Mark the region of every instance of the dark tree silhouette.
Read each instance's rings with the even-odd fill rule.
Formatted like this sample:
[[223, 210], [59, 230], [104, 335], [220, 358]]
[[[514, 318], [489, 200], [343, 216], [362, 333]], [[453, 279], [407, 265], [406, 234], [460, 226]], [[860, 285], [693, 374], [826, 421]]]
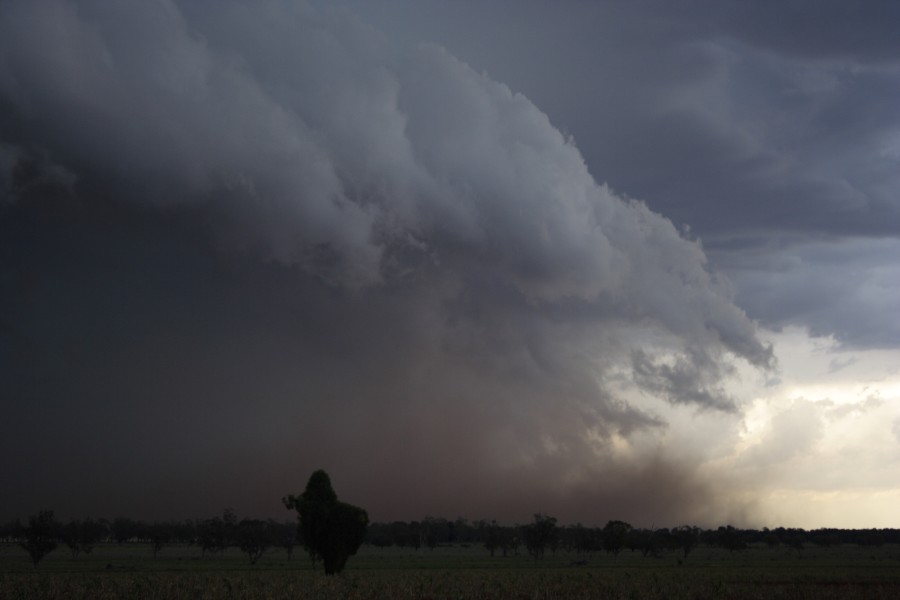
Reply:
[[718, 545], [729, 550], [731, 552], [746, 549], [747, 545], [744, 539], [743, 533], [739, 530], [730, 525], [719, 527], [716, 532], [716, 538]]
[[110, 527], [110, 533], [117, 543], [123, 544], [135, 538], [139, 537], [141, 527], [139, 523], [131, 519], [123, 517], [119, 517], [114, 519]]
[[298, 541], [298, 535], [297, 526], [291, 522], [277, 522], [271, 519], [269, 523], [270, 528], [273, 533], [273, 542], [275, 546], [284, 549], [287, 555], [287, 560], [291, 559], [295, 547]]
[[342, 571], [349, 556], [354, 555], [365, 538], [368, 521], [367, 512], [361, 508], [338, 501], [327, 473], [323, 470], [318, 470], [311, 475], [303, 495], [289, 495], [282, 500], [286, 508], [299, 512], [299, 536], [314, 565], [318, 560], [322, 561], [326, 574], [334, 574]]
[[150, 541], [154, 559], [157, 558], [159, 553], [163, 548], [171, 543], [173, 539], [173, 527], [171, 523], [167, 522], [159, 522], [148, 525], [148, 536]]
[[406, 530], [405, 545], [413, 548], [418, 551], [422, 546], [424, 535], [423, 525], [418, 521], [412, 521], [407, 525]]
[[643, 529], [631, 529], [625, 536], [625, 545], [633, 551], [638, 550], [645, 558], [650, 557], [659, 558], [668, 530]]
[[390, 524], [384, 523], [374, 523], [369, 525], [367, 529], [366, 542], [376, 547], [387, 547], [394, 544], [394, 540], [391, 531]]
[[485, 548], [489, 551], [491, 558], [495, 555], [496, 550], [503, 547], [504, 539], [504, 532], [502, 527], [493, 519], [489, 524], [483, 524], [482, 526], [484, 543]]
[[790, 528], [786, 529], [782, 527], [778, 527], [775, 532], [781, 543], [794, 550], [801, 552], [804, 548], [804, 543], [807, 537], [807, 532], [802, 529]]
[[7, 542], [19, 540], [22, 536], [25, 528], [19, 519], [16, 519], [0, 525], [0, 540]]
[[556, 537], [556, 518], [539, 513], [534, 515], [534, 521], [523, 528], [523, 533], [524, 541], [529, 553], [536, 560], [543, 557], [546, 548], [553, 543]]
[[207, 552], [214, 554], [221, 552], [234, 543], [235, 533], [238, 526], [237, 517], [232, 509], [228, 508], [223, 513], [222, 517], [216, 517], [199, 522], [197, 529], [197, 541], [201, 547], [201, 554], [205, 556]]
[[23, 539], [19, 545], [27, 551], [36, 567], [42, 559], [56, 548], [61, 526], [54, 518], [54, 511], [41, 510], [38, 514], [30, 517], [28, 526], [22, 531]]
[[242, 551], [248, 555], [251, 565], [256, 563], [270, 546], [274, 543], [274, 533], [268, 522], [254, 519], [244, 519], [239, 524], [236, 531], [238, 545]]
[[428, 548], [433, 550], [441, 541], [449, 542], [451, 536], [449, 532], [449, 528], [452, 524], [443, 518], [426, 517], [422, 523], [422, 532], [425, 544]]
[[672, 529], [671, 533], [675, 544], [683, 551], [683, 558], [686, 558], [699, 541], [701, 532], [697, 526], [682, 525]]
[[568, 527], [563, 530], [564, 540], [564, 545], [568, 550], [573, 551], [580, 555], [584, 554], [589, 555], [598, 550], [602, 547], [600, 531], [598, 528], [588, 528], [579, 523]]
[[73, 556], [76, 557], [82, 552], [86, 554], [90, 554], [96, 544], [105, 538], [108, 534], [108, 524], [105, 520], [95, 521], [89, 518], [82, 521], [74, 520], [62, 527], [61, 532], [61, 539], [69, 548]]
[[629, 533], [632, 529], [631, 525], [625, 522], [618, 520], [612, 520], [607, 523], [602, 532], [603, 538], [603, 546], [607, 553], [611, 553], [617, 556], [624, 546], [627, 540]]
[[76, 558], [82, 550], [80, 541], [81, 535], [81, 522], [73, 520], [60, 528], [60, 539], [71, 551], [73, 558]]

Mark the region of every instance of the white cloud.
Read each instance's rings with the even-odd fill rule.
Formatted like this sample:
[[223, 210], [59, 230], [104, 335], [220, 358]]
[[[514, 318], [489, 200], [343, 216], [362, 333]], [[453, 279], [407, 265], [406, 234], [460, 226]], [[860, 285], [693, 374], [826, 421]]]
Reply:
[[[846, 361], [846, 354], [833, 339], [814, 338], [800, 328], [788, 328], [784, 332], [769, 334], [778, 358], [783, 381], [775, 388], [758, 388], [744, 418], [745, 428], [730, 451], [712, 464], [733, 476], [735, 488], [756, 497], [755, 518], [771, 524], [775, 521], [805, 526], [871, 526], [888, 523], [891, 517], [882, 499], [900, 494], [895, 474], [900, 467], [900, 449], [895, 442], [891, 426], [900, 415], [900, 373], [897, 369], [900, 353], [895, 350], [854, 350], [855, 361]], [[873, 512], [838, 515], [854, 503], [871, 506]], [[845, 367], [836, 370], [831, 367], [838, 360]], [[809, 503], [804, 513], [798, 512], [804, 501]], [[753, 389], [745, 388], [745, 393], [754, 395]]]

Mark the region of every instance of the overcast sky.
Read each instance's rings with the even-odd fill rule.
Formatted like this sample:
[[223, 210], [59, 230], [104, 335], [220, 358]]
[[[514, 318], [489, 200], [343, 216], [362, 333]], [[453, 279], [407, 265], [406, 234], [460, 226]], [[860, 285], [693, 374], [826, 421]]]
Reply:
[[0, 4], [0, 374], [5, 430], [0, 438], [3, 520], [51, 507], [64, 517], [206, 518], [229, 506], [242, 515], [288, 518], [279, 498], [300, 491], [313, 469], [326, 468], [340, 497], [368, 509], [373, 520], [416, 519], [429, 515], [523, 521], [539, 511], [591, 525], [622, 518], [637, 526], [699, 525], [897, 527], [900, 477], [900, 4], [887, 1], [371, 1], [7, 1]]

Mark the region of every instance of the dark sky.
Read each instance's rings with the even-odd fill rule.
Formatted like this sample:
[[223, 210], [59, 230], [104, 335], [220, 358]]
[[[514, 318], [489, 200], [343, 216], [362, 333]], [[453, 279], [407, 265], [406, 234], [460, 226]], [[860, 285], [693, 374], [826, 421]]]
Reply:
[[[643, 525], [764, 523], [777, 486], [768, 464], [812, 457], [856, 415], [873, 414], [890, 444], [868, 466], [866, 483], [849, 483], [845, 470], [800, 490], [897, 492], [884, 475], [900, 468], [900, 320], [900, 42], [896, 2], [431, 2], [48, 1], [0, 3], [0, 397], [3, 409], [0, 518], [23, 516], [47, 506], [65, 517], [125, 515], [150, 519], [212, 516], [230, 505], [241, 515], [287, 517], [279, 498], [300, 491], [312, 469], [326, 468], [340, 496], [367, 508], [375, 520], [435, 515], [522, 521], [538, 510], [591, 524], [618, 517]], [[826, 359], [874, 401], [796, 391], [816, 376], [804, 365]], [[821, 523], [840, 522], [823, 508]]]

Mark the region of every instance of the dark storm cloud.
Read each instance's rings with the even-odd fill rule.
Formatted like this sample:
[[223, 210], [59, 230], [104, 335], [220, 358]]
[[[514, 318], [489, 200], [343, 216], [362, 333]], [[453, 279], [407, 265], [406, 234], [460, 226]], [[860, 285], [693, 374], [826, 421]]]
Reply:
[[751, 44], [806, 59], [846, 60], [861, 63], [896, 63], [900, 58], [897, 53], [898, 42], [895, 24], [900, 20], [900, 7], [890, 0], [866, 0], [850, 3], [839, 0], [791, 0], [787, 1], [765, 0], [751, 3], [736, 1], [697, 3], [707, 9], [712, 21], [730, 33]]
[[[225, 503], [260, 513], [277, 512], [277, 500], [313, 468], [324, 467], [378, 517], [415, 517], [409, 511], [497, 511], [523, 519], [536, 509], [587, 520], [596, 511], [636, 511], [627, 491], [670, 486], [667, 506], [647, 502], [662, 520], [693, 515], [705, 483], [677, 460], [636, 454], [623, 462], [612, 442], [666, 427], [656, 409], [627, 404], [609, 381], [622, 377], [676, 405], [731, 410], [735, 405], [718, 390], [736, 359], [764, 369], [772, 366], [772, 353], [707, 265], [703, 249], [642, 203], [622, 200], [591, 177], [577, 148], [525, 97], [475, 71], [438, 46], [396, 47], [354, 17], [300, 3], [6, 2], [0, 8], [0, 161], [6, 198], [0, 214], [0, 350], [9, 391], [8, 417], [21, 426], [3, 439], [4, 479], [23, 489], [6, 511], [21, 515], [43, 502], [71, 510], [169, 515], [210, 513]], [[76, 485], [97, 490], [79, 500], [67, 496]], [[598, 489], [596, 481], [620, 481], [610, 492]], [[25, 451], [34, 436], [46, 445]], [[485, 491], [459, 499], [459, 489]]]
[[632, 355], [632, 361], [635, 377], [640, 386], [648, 391], [666, 399], [674, 404], [693, 404], [728, 411], [736, 410], [736, 402], [721, 389], [717, 387], [722, 378], [719, 363], [700, 349], [695, 348], [689, 350], [672, 365], [664, 363], [656, 364], [641, 350], [636, 350]]
[[729, 271], [739, 291], [738, 302], [752, 313], [765, 316], [764, 324], [773, 328], [782, 328], [798, 321], [807, 324], [814, 335], [835, 336], [838, 341], [850, 346], [892, 348], [900, 347], [900, 325], [893, 316], [900, 312], [900, 269], [896, 258], [900, 253], [900, 240], [889, 239], [853, 240], [790, 241], [778, 250], [753, 243], [748, 247], [738, 246], [719, 253], [719, 263]]
[[[593, 175], [622, 194], [641, 199], [700, 238], [711, 260], [736, 282], [741, 298], [754, 296], [765, 286], [771, 295], [779, 295], [776, 280], [766, 281], [766, 265], [782, 260], [783, 246], [773, 247], [771, 237], [801, 244], [789, 254], [826, 246], [806, 243], [832, 235], [844, 250], [859, 242], [861, 251], [872, 247], [867, 238], [896, 238], [900, 233], [900, 120], [900, 39], [895, 32], [900, 8], [895, 2], [873, 0], [865, 2], [539, 2], [442, 3], [397, 1], [377, 4], [345, 2], [395, 35], [438, 40], [475, 67], [498, 77], [536, 102], [559, 128], [573, 133]], [[897, 344], [893, 333], [875, 340], [866, 322], [893, 322], [892, 312], [884, 311], [858, 321], [847, 305], [892, 308], [895, 298], [878, 277], [861, 281], [856, 273], [852, 278], [868, 290], [865, 296], [840, 304], [834, 295], [808, 298], [823, 305], [822, 311], [789, 311], [786, 304], [747, 301], [749, 315], [768, 322], [792, 322], [852, 344]], [[743, 273], [729, 270], [737, 243], [760, 260], [750, 289]], [[884, 253], [862, 270], [871, 275], [894, 257]], [[828, 287], [833, 273], [823, 274], [809, 288]], [[847, 286], [841, 298], [857, 293]]]

